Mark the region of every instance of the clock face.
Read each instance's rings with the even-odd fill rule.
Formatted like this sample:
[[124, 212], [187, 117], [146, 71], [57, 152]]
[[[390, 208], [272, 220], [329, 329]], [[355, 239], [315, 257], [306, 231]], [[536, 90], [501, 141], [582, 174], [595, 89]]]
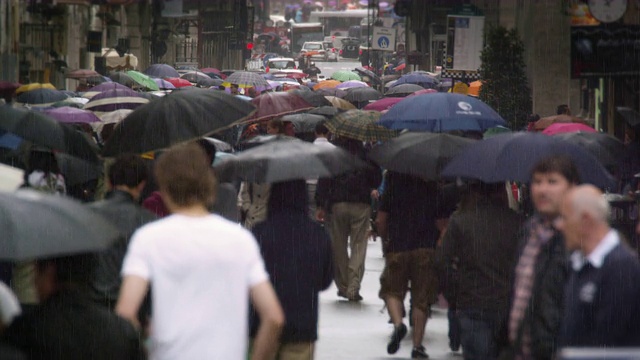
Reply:
[[589, 9], [594, 18], [604, 23], [608, 23], [613, 22], [619, 20], [623, 16], [626, 11], [627, 7], [627, 0], [589, 0]]

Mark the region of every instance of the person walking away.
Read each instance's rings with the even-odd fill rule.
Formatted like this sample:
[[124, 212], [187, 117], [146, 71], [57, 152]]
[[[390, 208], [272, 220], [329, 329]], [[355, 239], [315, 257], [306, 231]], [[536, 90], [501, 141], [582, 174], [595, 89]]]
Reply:
[[284, 320], [281, 307], [270, 283], [256, 241], [249, 232], [215, 214], [210, 214], [207, 207], [214, 201], [216, 181], [201, 147], [192, 143], [172, 147], [159, 158], [155, 168], [155, 174], [162, 196], [172, 215], [144, 226], [134, 233], [122, 267], [123, 282], [115, 312], [136, 324], [139, 307], [150, 285], [152, 297], [151, 359], [203, 358], [246, 359], [247, 343], [249, 298], [259, 314], [261, 322], [254, 344], [252, 359], [268, 359], [273, 355]]
[[[272, 184], [267, 220], [255, 226], [253, 232], [259, 244], [266, 268], [282, 306], [287, 320], [283, 330], [276, 360], [309, 360], [314, 358], [314, 344], [318, 337], [317, 333], [319, 304], [318, 293], [328, 288], [333, 280], [333, 268], [330, 238], [323, 228], [308, 217], [307, 210], [307, 197], [304, 179]], [[251, 322], [251, 337], [255, 336], [261, 319], [252, 311]]]
[[571, 272], [565, 288], [565, 308], [560, 345], [570, 347], [612, 348], [619, 347], [640, 347], [640, 263], [637, 256], [621, 239], [620, 234], [609, 226], [610, 207], [600, 190], [590, 185], [584, 185], [575, 188], [566, 195], [557, 224], [565, 236], [567, 249], [571, 252]]
[[560, 205], [565, 194], [580, 182], [576, 167], [569, 158], [562, 156], [552, 156], [541, 161], [535, 165], [532, 171], [530, 188], [532, 201], [536, 212], [526, 224], [524, 241], [515, 270], [514, 288], [508, 325], [508, 332], [510, 347], [504, 350], [500, 357], [514, 359], [551, 359], [558, 348], [558, 339], [564, 304], [563, 289], [568, 274], [566, 253], [563, 235], [552, 226], [554, 221], [560, 214]]
[[479, 183], [470, 185], [470, 189], [458, 209], [450, 218], [442, 243], [442, 254], [443, 274], [448, 274], [447, 289], [444, 295], [450, 305], [456, 307], [456, 314], [461, 326], [461, 343], [465, 359], [495, 359], [498, 355], [498, 345], [505, 342], [498, 339], [502, 329], [505, 325], [509, 308], [509, 299], [513, 283], [513, 269], [517, 258], [518, 240], [522, 233], [521, 229], [524, 219], [508, 207], [507, 193], [504, 183], [494, 184]]
[[[113, 312], [117, 301], [121, 283], [120, 271], [132, 235], [140, 227], [155, 220], [157, 216], [138, 205], [141, 193], [146, 184], [148, 176], [147, 165], [140, 157], [132, 154], [119, 155], [107, 170], [107, 184], [108, 192], [104, 200], [91, 204], [90, 207], [110, 221], [118, 228], [122, 236], [106, 250], [96, 255], [97, 262], [94, 277], [91, 282], [92, 297], [95, 302], [104, 306]], [[146, 305], [140, 317], [141, 323], [146, 324], [151, 310]]]
[[[326, 220], [332, 241], [334, 265], [334, 280], [338, 289], [338, 296], [346, 298], [352, 301], [361, 301], [362, 297], [359, 292], [364, 271], [370, 221], [371, 203], [370, 196], [371, 192], [378, 187], [381, 181], [381, 173], [378, 167], [372, 166], [367, 169], [356, 170], [330, 179], [319, 179], [316, 196], [317, 210], [316, 219], [322, 222]], [[365, 159], [364, 147], [360, 141], [343, 138], [336, 143], [355, 156]]]
[[428, 358], [423, 342], [425, 330], [431, 304], [435, 302], [438, 290], [438, 281], [434, 264], [435, 250], [439, 234], [436, 224], [437, 214], [437, 183], [428, 182], [411, 175], [388, 172], [388, 183], [379, 208], [376, 221], [378, 234], [387, 244], [385, 259], [385, 267], [381, 276], [379, 297], [384, 300], [394, 327], [387, 348], [388, 354], [395, 354], [398, 350], [402, 339], [406, 336], [407, 328], [403, 321], [403, 302], [409, 286], [411, 285], [412, 313], [414, 328], [412, 358]]
[[[319, 146], [323, 148], [331, 149], [336, 147], [328, 139], [330, 133], [326, 125], [326, 121], [322, 120], [316, 124], [314, 132], [315, 134], [315, 139], [313, 144]], [[314, 221], [317, 208], [315, 202], [315, 197], [318, 179], [311, 179], [307, 181], [307, 189], [309, 209], [309, 215]]]
[[30, 312], [16, 318], [5, 333], [4, 342], [19, 349], [27, 355], [28, 359], [57, 360], [90, 359], [104, 360], [115, 359], [144, 359], [145, 355], [140, 336], [132, 325], [109, 310], [90, 300], [90, 286], [96, 262], [93, 253], [37, 260], [35, 282], [40, 305]]

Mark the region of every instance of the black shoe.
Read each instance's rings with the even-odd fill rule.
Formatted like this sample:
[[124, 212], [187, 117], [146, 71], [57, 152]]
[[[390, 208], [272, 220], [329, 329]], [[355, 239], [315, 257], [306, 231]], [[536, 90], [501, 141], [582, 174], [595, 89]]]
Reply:
[[428, 354], [427, 354], [425, 349], [424, 346], [420, 346], [418, 347], [414, 347], [411, 354], [412, 359], [424, 359], [429, 358]]
[[460, 347], [460, 345], [461, 344], [457, 343], [450, 342], [450, 344], [449, 346], [452, 352], [456, 352], [459, 351]]
[[400, 343], [407, 333], [407, 326], [402, 323], [394, 328], [394, 330], [391, 335], [387, 348], [388, 354], [395, 354], [399, 349]]

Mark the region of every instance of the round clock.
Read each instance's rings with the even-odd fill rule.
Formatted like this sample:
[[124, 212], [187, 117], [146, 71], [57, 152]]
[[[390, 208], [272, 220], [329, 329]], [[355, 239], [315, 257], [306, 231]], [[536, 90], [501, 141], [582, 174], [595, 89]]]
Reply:
[[623, 16], [627, 9], [628, 0], [589, 0], [588, 3], [590, 11], [594, 18], [603, 23], [609, 23], [614, 22], [618, 20]]

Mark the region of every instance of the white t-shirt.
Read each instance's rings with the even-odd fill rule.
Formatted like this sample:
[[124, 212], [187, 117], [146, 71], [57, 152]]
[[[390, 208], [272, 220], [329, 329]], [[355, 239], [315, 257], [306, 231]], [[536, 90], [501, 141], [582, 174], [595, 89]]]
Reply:
[[269, 280], [257, 244], [251, 233], [217, 215], [210, 215], [202, 217], [192, 217], [176, 214], [141, 227], [133, 236], [123, 264], [122, 274], [140, 276], [150, 281], [152, 293], [152, 359], [245, 359], [247, 352], [249, 297], [249, 288]]

